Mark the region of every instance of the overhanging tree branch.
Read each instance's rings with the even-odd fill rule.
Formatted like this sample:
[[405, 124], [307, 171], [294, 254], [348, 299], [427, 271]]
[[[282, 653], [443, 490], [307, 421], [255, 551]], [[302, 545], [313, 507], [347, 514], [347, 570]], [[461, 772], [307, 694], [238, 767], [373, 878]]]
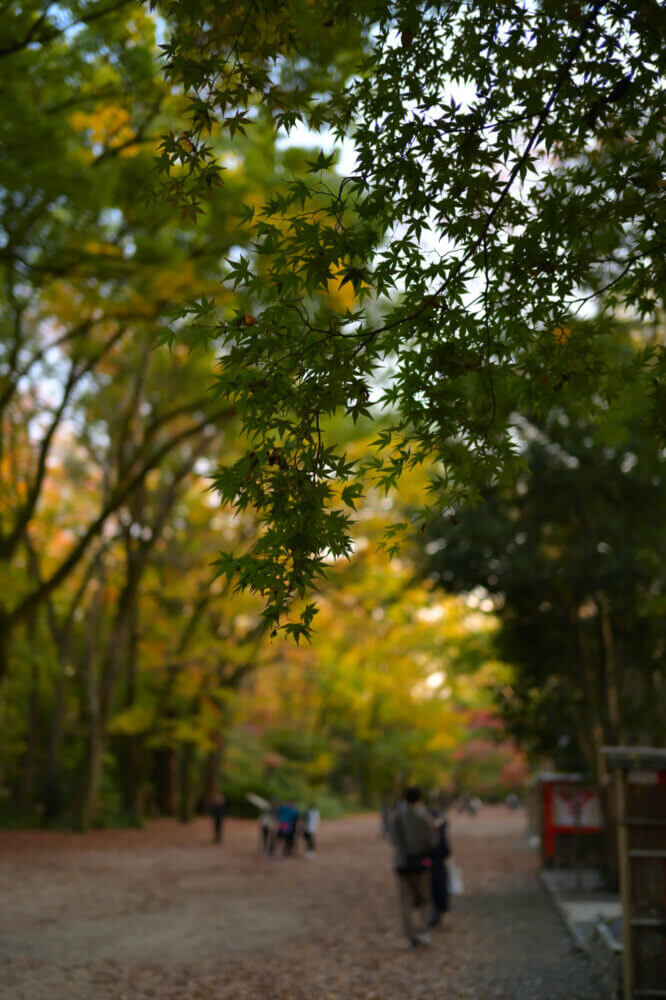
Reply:
[[40, 35], [39, 30], [46, 21], [48, 11], [40, 15], [33, 23], [26, 34], [22, 39], [4, 47], [0, 47], [0, 58], [4, 58], [23, 50], [33, 43], [45, 46], [64, 35], [73, 28], [83, 24], [88, 25], [131, 4], [135, 0], [118, 0], [118, 2], [86, 15], [74, 19], [61, 28], [57, 28]]

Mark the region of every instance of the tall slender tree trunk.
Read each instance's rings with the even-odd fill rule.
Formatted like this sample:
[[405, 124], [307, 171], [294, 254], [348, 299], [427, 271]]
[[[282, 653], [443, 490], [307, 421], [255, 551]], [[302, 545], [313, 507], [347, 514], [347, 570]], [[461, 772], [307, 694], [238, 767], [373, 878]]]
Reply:
[[[619, 670], [613, 633], [607, 602], [603, 595], [598, 595], [597, 600], [599, 615], [600, 635], [604, 669], [607, 715], [608, 713], [608, 743], [615, 745], [622, 745], [626, 743], [626, 735], [622, 715], [619, 685]], [[609, 888], [617, 891], [619, 884], [618, 840], [617, 831], [618, 815], [617, 788], [616, 783], [607, 778], [603, 791], [605, 819], [608, 824], [606, 870]]]
[[205, 806], [209, 806], [212, 802], [216, 793], [219, 789], [219, 783], [221, 778], [222, 766], [224, 754], [224, 741], [222, 735], [216, 737], [215, 745], [208, 755], [205, 762], [203, 780], [203, 798]]
[[169, 816], [176, 816], [178, 805], [178, 759], [176, 750], [170, 747], [167, 751], [167, 765], [166, 770], [167, 782], [166, 797], [168, 812]]
[[171, 747], [164, 747], [155, 751], [152, 756], [152, 764], [151, 768], [152, 782], [155, 792], [155, 799], [158, 810], [163, 814], [170, 816], [176, 816], [178, 809], [178, 761], [176, 751]]
[[54, 695], [53, 707], [50, 720], [48, 746], [48, 754], [45, 773], [46, 780], [44, 797], [45, 817], [47, 821], [51, 820], [59, 814], [62, 808], [61, 773], [61, 760], [64, 731], [64, 714], [65, 700], [66, 670], [69, 664], [69, 654], [64, 650], [58, 649], [58, 670]]
[[76, 824], [79, 830], [84, 831], [89, 828], [95, 817], [100, 784], [104, 747], [104, 742], [100, 688], [100, 666], [98, 662], [98, 648], [104, 601], [104, 587], [105, 573], [103, 567], [96, 578], [97, 588], [89, 610], [85, 639], [81, 651], [81, 661], [80, 665], [83, 687], [82, 696], [86, 735]]
[[90, 662], [87, 681], [86, 736], [82, 774], [82, 781], [77, 826], [82, 832], [88, 829], [93, 823], [97, 810], [104, 748], [104, 744], [100, 714], [99, 693], [97, 688], [95, 664]]
[[608, 737], [610, 742], [615, 745], [622, 745], [626, 742], [625, 729], [623, 724], [619, 686], [619, 666], [617, 661], [616, 650], [607, 601], [603, 594], [599, 594], [596, 599], [599, 615], [599, 625], [605, 680], [606, 703], [609, 725]]
[[[144, 764], [143, 741], [141, 735], [136, 733], [129, 733], [119, 736], [119, 754], [121, 798], [124, 812], [131, 822], [136, 824], [140, 822], [143, 810], [142, 796], [144, 781]], [[136, 564], [128, 545], [128, 577], [131, 588], [127, 605], [127, 613], [125, 627], [125, 706], [128, 710], [135, 705], [137, 692], [137, 655], [139, 579], [141, 575], [142, 567]]]
[[9, 616], [6, 612], [4, 606], [0, 605], [0, 686], [9, 671], [10, 645], [12, 630]]
[[[113, 698], [122, 657], [127, 648], [128, 623], [133, 602], [136, 579], [130, 569], [117, 603], [113, 625], [106, 641], [106, 651], [98, 672], [95, 668], [95, 656], [91, 657], [88, 666], [88, 721], [89, 735], [87, 751], [88, 758], [85, 762], [82, 801], [79, 826], [85, 830], [95, 819], [104, 752], [106, 747], [106, 729], [112, 708]], [[99, 629], [99, 620], [98, 627], [91, 645], [96, 645]], [[101, 601], [99, 601], [97, 614], [101, 614]]]
[[617, 842], [615, 821], [616, 813], [614, 798], [614, 786], [609, 774], [602, 748], [607, 742], [607, 735], [600, 706], [601, 694], [598, 675], [595, 669], [595, 656], [583, 621], [576, 615], [576, 626], [583, 677], [590, 720], [590, 742], [595, 761], [596, 783], [598, 788], [604, 829], [603, 836], [603, 864], [606, 881], [610, 888], [615, 888], [618, 880]]
[[194, 804], [194, 779], [195, 747], [192, 742], [188, 741], [181, 744], [179, 756], [179, 767], [178, 772], [179, 776], [178, 817], [181, 822], [186, 823], [192, 819]]
[[28, 723], [26, 747], [22, 760], [18, 791], [18, 805], [24, 809], [33, 804], [36, 765], [39, 749], [40, 727], [40, 694], [39, 690], [40, 674], [37, 658], [33, 653], [31, 657], [30, 672], [30, 686], [28, 706]]
[[144, 769], [144, 756], [142, 738], [139, 734], [124, 734], [119, 738], [118, 753], [118, 760], [120, 775], [120, 785], [123, 813], [132, 824], [140, 824], [144, 809], [143, 795], [145, 782]]
[[[71, 619], [63, 629], [57, 629], [54, 616], [51, 620], [51, 630], [57, 653], [58, 670], [55, 687], [53, 705], [49, 724], [48, 757], [46, 764], [44, 797], [45, 817], [47, 821], [54, 819], [63, 809], [62, 790], [62, 749], [65, 729], [64, 721], [67, 674], [71, 670], [72, 644]], [[54, 610], [49, 606], [50, 613]]]
[[90, 726], [84, 763], [83, 788], [78, 821], [78, 827], [82, 832], [90, 828], [96, 816], [101, 778], [104, 747], [104, 741], [98, 713], [89, 720]]

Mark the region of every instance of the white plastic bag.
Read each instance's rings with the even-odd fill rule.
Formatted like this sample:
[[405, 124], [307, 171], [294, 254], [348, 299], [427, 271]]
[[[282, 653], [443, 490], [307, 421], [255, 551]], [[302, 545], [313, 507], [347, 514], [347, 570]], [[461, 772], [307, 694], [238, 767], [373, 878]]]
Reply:
[[446, 863], [448, 883], [448, 888], [451, 895], [462, 895], [464, 891], [463, 879], [461, 870], [452, 859], [447, 859]]

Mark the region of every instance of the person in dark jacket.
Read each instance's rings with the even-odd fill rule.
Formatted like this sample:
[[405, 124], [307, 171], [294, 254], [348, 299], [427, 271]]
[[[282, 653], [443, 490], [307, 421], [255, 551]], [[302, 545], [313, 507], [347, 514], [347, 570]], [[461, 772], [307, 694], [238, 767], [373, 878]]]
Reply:
[[431, 880], [432, 902], [429, 926], [433, 928], [439, 924], [444, 914], [449, 908], [449, 893], [447, 867], [445, 863], [451, 852], [448, 840], [445, 814], [442, 803], [436, 803], [431, 810], [431, 815], [435, 832], [435, 840], [431, 855]]
[[283, 856], [285, 857], [293, 855], [297, 827], [300, 815], [298, 810], [293, 802], [278, 806], [277, 813], [278, 828], [277, 831], [277, 838], [283, 841]]
[[226, 813], [226, 801], [224, 795], [217, 793], [214, 798], [209, 809], [209, 812], [213, 820], [214, 834], [214, 843], [221, 843], [223, 838], [223, 823]]
[[[401, 916], [404, 931], [412, 948], [429, 943], [428, 924], [431, 895], [431, 854], [433, 847], [433, 827], [428, 813], [423, 803], [420, 788], [413, 786], [405, 790], [405, 808], [397, 811], [392, 828], [392, 837], [395, 850], [394, 866], [398, 877]], [[418, 911], [415, 922], [413, 914], [414, 910]]]

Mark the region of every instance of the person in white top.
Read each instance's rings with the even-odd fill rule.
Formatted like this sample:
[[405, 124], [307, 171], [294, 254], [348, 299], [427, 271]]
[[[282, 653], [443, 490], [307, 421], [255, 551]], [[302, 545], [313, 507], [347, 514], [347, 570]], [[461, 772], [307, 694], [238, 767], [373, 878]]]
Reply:
[[319, 811], [314, 804], [309, 804], [305, 813], [303, 827], [303, 834], [306, 845], [306, 857], [310, 858], [314, 857], [316, 846], [316, 837], [320, 823], [320, 815]]

